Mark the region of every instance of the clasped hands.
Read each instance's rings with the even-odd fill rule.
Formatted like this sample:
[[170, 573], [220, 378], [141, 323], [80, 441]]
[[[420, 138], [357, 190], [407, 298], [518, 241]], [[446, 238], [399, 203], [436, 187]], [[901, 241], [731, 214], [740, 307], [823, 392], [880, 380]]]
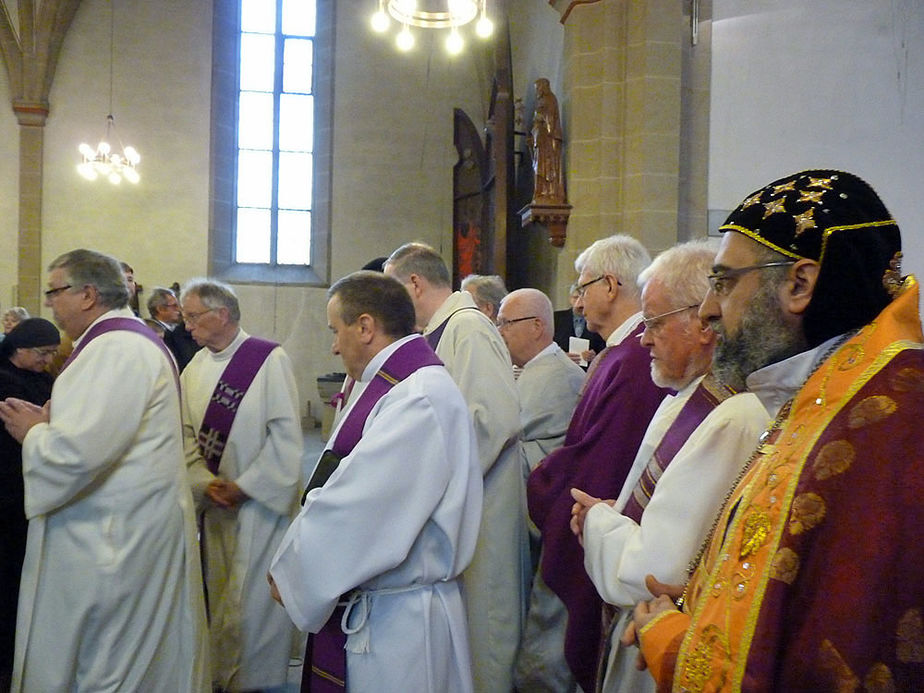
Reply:
[[216, 505], [223, 508], [236, 508], [249, 498], [235, 482], [225, 479], [219, 478], [215, 478], [208, 485], [205, 490], [205, 495]]
[[[654, 576], [649, 574], [646, 578], [646, 587], [655, 599], [638, 602], [633, 611], [633, 617], [620, 639], [623, 646], [638, 645], [638, 632], [659, 614], [668, 610], [677, 610], [676, 601], [684, 592], [684, 585], [672, 585], [659, 582]], [[583, 530], [587, 512], [590, 508], [599, 503], [605, 503], [611, 506], [615, 506], [615, 500], [605, 500], [594, 497], [579, 489], [571, 488], [571, 495], [574, 500], [571, 513], [570, 527], [583, 547]], [[635, 666], [640, 670], [646, 669], [646, 663], [640, 652]]]
[[47, 423], [50, 419], [50, 400], [42, 407], [21, 399], [10, 397], [0, 402], [0, 417], [9, 433], [21, 445], [29, 430], [35, 425], [41, 423]]

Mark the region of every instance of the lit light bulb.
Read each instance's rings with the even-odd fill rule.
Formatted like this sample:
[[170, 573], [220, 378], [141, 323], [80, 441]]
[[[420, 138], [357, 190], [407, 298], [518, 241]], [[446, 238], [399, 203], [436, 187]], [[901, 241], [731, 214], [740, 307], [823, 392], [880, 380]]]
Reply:
[[95, 152], [89, 145], [85, 143], [81, 143], [78, 149], [82, 156], [87, 159], [93, 159], [95, 156]]
[[398, 48], [402, 51], [408, 51], [413, 48], [415, 41], [407, 25], [405, 25], [403, 29], [396, 35], [396, 43]]
[[127, 168], [122, 171], [124, 176], [131, 184], [136, 184], [140, 181], [140, 176], [134, 168]]
[[372, 15], [371, 24], [373, 30], [379, 33], [384, 33], [388, 29], [390, 22], [388, 15], [381, 9], [380, 9]]
[[493, 22], [485, 16], [483, 16], [477, 21], [475, 29], [477, 35], [481, 38], [487, 38], [491, 36], [493, 32]]
[[124, 148], [124, 154], [127, 160], [132, 166], [136, 166], [140, 161], [140, 154], [131, 146], [129, 146]]
[[445, 45], [447, 52], [452, 55], [457, 55], [464, 49], [464, 42], [461, 36], [455, 28], [453, 28], [446, 40]]
[[78, 173], [87, 180], [92, 181], [97, 179], [98, 175], [92, 163], [88, 162], [84, 162], [77, 165]]
[[112, 171], [108, 177], [108, 181], [114, 185], [119, 185], [121, 182], [121, 177], [118, 172]]
[[97, 151], [102, 154], [107, 155], [110, 151], [110, 146], [106, 141], [101, 141], [98, 146]]

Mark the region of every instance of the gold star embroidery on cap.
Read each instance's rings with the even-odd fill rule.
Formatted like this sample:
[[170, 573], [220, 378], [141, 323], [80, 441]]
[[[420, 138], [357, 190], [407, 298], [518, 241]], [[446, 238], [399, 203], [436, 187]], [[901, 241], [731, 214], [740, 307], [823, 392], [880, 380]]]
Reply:
[[816, 178], [810, 177], [808, 187], [820, 187], [826, 190], [832, 190], [831, 183], [834, 178]]
[[800, 196], [797, 200], [797, 202], [808, 202], [820, 204], [822, 200], [825, 190], [818, 190], [814, 191], [804, 190], [800, 192]]
[[816, 227], [816, 223], [813, 218], [814, 208], [812, 207], [801, 214], [793, 216], [795, 224], [795, 232], [797, 236], [807, 230]]
[[741, 206], [742, 209], [745, 209], [753, 205], [760, 203], [761, 193], [762, 192], [758, 192], [744, 201]]
[[775, 213], [785, 213], [785, 198], [780, 198], [764, 204], [765, 210], [763, 217], [765, 219]]
[[773, 194], [776, 195], [786, 191], [795, 191], [795, 179], [790, 181], [773, 187]]

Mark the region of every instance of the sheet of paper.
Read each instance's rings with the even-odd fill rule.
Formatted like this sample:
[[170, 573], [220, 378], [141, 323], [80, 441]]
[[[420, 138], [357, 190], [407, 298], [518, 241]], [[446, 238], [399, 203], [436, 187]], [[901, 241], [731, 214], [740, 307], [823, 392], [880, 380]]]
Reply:
[[[589, 339], [574, 337], [573, 336], [569, 338], [569, 353], [581, 354], [590, 349], [590, 343]], [[588, 364], [582, 357], [578, 364], [585, 368]]]

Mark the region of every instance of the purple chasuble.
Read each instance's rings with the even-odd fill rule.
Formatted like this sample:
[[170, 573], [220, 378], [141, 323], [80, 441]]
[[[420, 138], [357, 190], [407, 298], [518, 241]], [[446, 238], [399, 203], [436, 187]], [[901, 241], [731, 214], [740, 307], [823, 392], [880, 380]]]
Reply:
[[119, 330], [132, 332], [145, 337], [157, 345], [167, 358], [172, 370], [178, 393], [179, 393], [179, 384], [177, 366], [174, 358], [161, 338], [142, 322], [133, 318], [114, 317], [98, 322], [85, 332], [79, 344], [66, 359], [59, 373], [64, 371], [85, 347], [95, 338], [105, 333]]
[[657, 482], [675, 456], [693, 433], [717, 405], [735, 393], [732, 389], [720, 383], [710, 372], [703, 379], [688, 399], [658, 445], [651, 459], [637, 482], [632, 494], [621, 513], [640, 525], [642, 514], [654, 491]]
[[225, 445], [241, 402], [256, 375], [271, 352], [279, 345], [275, 342], [251, 336], [243, 342], [227, 364], [214, 389], [197, 436], [197, 444], [211, 474], [217, 474]]
[[[309, 490], [324, 485], [342, 458], [350, 454], [361, 438], [366, 421], [374, 406], [395, 385], [423, 367], [443, 365], [427, 341], [420, 337], [407, 342], [394, 351], [376, 373], [348, 413], [338, 430], [330, 450], [326, 450], [318, 464], [319, 469], [313, 474], [302, 500], [303, 505]], [[343, 632], [344, 607], [339, 604], [318, 634], [308, 634], [301, 686], [302, 693], [326, 693], [346, 689], [346, 636]]]
[[620, 342], [602, 351], [592, 363], [562, 446], [548, 455], [528, 477], [527, 496], [529, 513], [542, 535], [541, 573], [548, 586], [562, 600], [568, 611], [565, 639], [565, 654], [569, 667], [583, 690], [594, 690], [601, 633], [601, 599], [583, 568], [583, 550], [570, 529], [572, 500], [569, 490], [575, 486], [599, 498], [617, 498], [632, 464], [649, 422], [667, 391], [654, 385], [650, 377], [650, 354], [640, 343], [639, 336], [645, 327], [641, 323]]

